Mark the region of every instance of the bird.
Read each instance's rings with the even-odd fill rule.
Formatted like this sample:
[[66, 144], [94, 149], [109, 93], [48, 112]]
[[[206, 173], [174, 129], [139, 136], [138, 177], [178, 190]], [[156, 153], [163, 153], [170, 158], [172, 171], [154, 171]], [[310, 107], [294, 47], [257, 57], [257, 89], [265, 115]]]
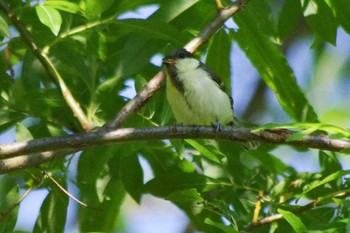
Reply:
[[[221, 126], [225, 125], [238, 126], [242, 126], [234, 116], [233, 105], [233, 100], [231, 96], [226, 93], [224, 84], [221, 80], [211, 69], [198, 59], [191, 53], [184, 48], [180, 48], [172, 51], [162, 59], [164, 65], [166, 74], [166, 96], [175, 118], [178, 124], [187, 125], [212, 125], [219, 131]], [[244, 145], [246, 149], [251, 150], [256, 148], [256, 143], [246, 142]]]

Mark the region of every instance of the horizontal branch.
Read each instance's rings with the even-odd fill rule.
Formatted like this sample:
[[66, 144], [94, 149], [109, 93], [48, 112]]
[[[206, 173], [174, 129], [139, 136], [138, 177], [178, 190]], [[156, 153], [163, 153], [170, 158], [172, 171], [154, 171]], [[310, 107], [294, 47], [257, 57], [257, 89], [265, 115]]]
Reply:
[[[121, 143], [137, 141], [144, 141], [170, 139], [181, 139], [190, 138], [194, 139], [198, 138], [234, 141], [240, 142], [255, 141], [262, 143], [286, 144], [306, 148], [313, 148], [334, 151], [350, 150], [350, 141], [342, 140], [335, 140], [323, 135], [308, 135], [303, 138], [295, 141], [287, 141], [288, 137], [293, 135], [293, 132], [285, 129], [265, 130], [254, 133], [248, 128], [242, 128], [222, 127], [220, 131], [216, 132], [215, 128], [208, 126], [168, 126], [164, 127], [140, 128], [126, 128], [115, 130], [102, 130], [91, 132], [75, 134], [57, 137], [36, 139], [29, 141], [0, 145], [0, 174], [6, 163], [9, 163], [13, 157], [39, 153], [36, 157], [31, 158], [29, 167], [54, 159], [63, 157], [65, 152], [73, 153], [88, 148], [115, 143]], [[26, 167], [26, 164], [19, 165], [17, 159], [16, 166]], [[55, 154], [55, 151], [61, 152], [62, 156]]]

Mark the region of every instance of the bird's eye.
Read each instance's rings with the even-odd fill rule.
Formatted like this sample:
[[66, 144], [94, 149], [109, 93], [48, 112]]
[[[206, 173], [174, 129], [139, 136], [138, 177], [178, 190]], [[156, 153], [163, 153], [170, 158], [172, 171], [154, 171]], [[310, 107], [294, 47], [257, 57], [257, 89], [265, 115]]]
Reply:
[[179, 56], [181, 58], [185, 58], [185, 54], [184, 53], [180, 53]]

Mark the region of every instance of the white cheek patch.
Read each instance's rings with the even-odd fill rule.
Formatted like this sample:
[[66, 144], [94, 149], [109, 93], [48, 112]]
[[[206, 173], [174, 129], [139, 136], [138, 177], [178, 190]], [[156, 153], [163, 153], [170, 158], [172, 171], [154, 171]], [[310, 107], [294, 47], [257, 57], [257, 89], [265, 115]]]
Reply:
[[176, 66], [178, 73], [182, 73], [190, 71], [197, 69], [200, 63], [197, 59], [191, 58], [185, 58], [183, 59], [179, 59], [176, 65]]

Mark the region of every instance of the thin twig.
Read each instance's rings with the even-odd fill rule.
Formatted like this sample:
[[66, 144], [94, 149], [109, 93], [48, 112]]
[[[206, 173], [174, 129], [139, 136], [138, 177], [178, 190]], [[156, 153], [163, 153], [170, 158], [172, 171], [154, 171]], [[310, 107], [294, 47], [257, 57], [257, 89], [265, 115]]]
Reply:
[[[134, 113], [140, 109], [153, 95], [160, 87], [165, 78], [165, 75], [163, 71], [160, 71], [146, 84], [144, 88], [117, 113], [114, 119], [107, 123], [103, 128], [111, 129], [115, 129], [120, 127], [130, 115]], [[220, 9], [216, 18], [212, 21], [203, 29], [199, 35], [191, 40], [185, 47], [189, 52], [194, 52], [203, 44], [209, 40], [224, 23], [228, 19], [232, 16], [239, 11], [244, 1], [239, 1], [238, 3], [233, 5], [226, 8]]]
[[[0, 174], [9, 172], [11, 170], [34, 166], [52, 160], [62, 158], [68, 154], [72, 153], [88, 148], [115, 143], [123, 143], [136, 141], [172, 139], [177, 138], [197, 138], [223, 140], [235, 141], [239, 142], [256, 141], [263, 143], [286, 144], [306, 148], [313, 148], [332, 151], [344, 151], [350, 149], [350, 141], [334, 139], [321, 135], [308, 135], [301, 139], [293, 141], [286, 141], [291, 136], [295, 134], [291, 131], [285, 130], [263, 130], [253, 134], [249, 128], [235, 128], [223, 126], [218, 133], [213, 127], [207, 126], [168, 126], [166, 127], [138, 128], [125, 128], [116, 130], [104, 131], [101, 130], [97, 131], [56, 137], [36, 139], [25, 142], [18, 142], [10, 144], [0, 145], [0, 158], [4, 159], [0, 161]], [[59, 151], [58, 155], [53, 151]], [[28, 154], [35, 154], [29, 157]]]
[[67, 191], [64, 187], [49, 174], [43, 169], [39, 167], [39, 168], [53, 183], [62, 191], [68, 196], [75, 201], [81, 205], [85, 207], [89, 207], [88, 205], [81, 201], [73, 195]]
[[7, 215], [8, 217], [8, 214], [16, 208], [33, 189], [33, 187], [29, 187], [31, 188], [28, 188], [22, 196], [14, 203], [5, 210], [0, 213], [0, 221], [2, 221]]
[[94, 128], [92, 124], [87, 118], [83, 111], [80, 107], [79, 103], [75, 100], [72, 94], [54, 65], [50, 58], [41, 49], [35, 42], [31, 37], [27, 30], [24, 27], [18, 18], [13, 11], [9, 8], [7, 4], [1, 0], [0, 1], [0, 9], [6, 13], [9, 19], [20, 34], [22, 39], [24, 42], [34, 54], [43, 66], [46, 72], [60, 88], [63, 96], [68, 105], [72, 111], [74, 115], [79, 121], [84, 129], [88, 131]]

